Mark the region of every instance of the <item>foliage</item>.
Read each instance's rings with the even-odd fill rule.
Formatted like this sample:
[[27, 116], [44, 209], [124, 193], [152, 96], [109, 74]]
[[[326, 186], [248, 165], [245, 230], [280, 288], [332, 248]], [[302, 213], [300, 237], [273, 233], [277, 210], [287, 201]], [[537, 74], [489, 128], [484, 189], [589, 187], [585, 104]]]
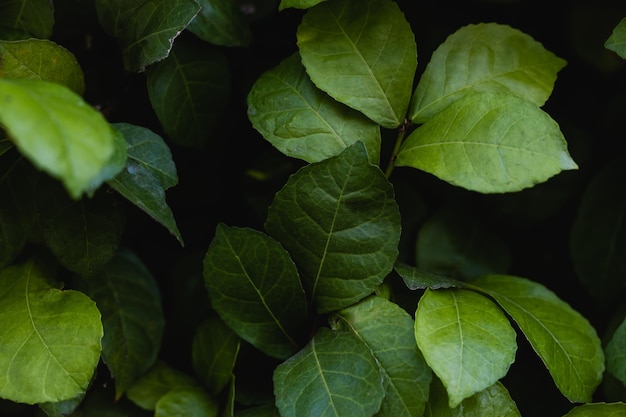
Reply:
[[[622, 155], [584, 137], [612, 133], [589, 129], [582, 121], [592, 113], [620, 127], [624, 91], [608, 86], [605, 96], [582, 116], [572, 114], [570, 68], [578, 72], [580, 58], [555, 41], [556, 55], [533, 36], [543, 31], [504, 15], [495, 23], [470, 4], [473, 18], [462, 18], [400, 0], [175, 0], [95, 0], [88, 2], [0, 0], [0, 332], [0, 412], [13, 415], [290, 417], [301, 416], [441, 416], [622, 415], [626, 406], [626, 313], [619, 303], [624, 291], [624, 198]], [[599, 44], [615, 85], [623, 85], [625, 25], [620, 8], [605, 24]], [[515, 10], [522, 2], [485, 9]], [[572, 17], [586, 14], [572, 5]]]

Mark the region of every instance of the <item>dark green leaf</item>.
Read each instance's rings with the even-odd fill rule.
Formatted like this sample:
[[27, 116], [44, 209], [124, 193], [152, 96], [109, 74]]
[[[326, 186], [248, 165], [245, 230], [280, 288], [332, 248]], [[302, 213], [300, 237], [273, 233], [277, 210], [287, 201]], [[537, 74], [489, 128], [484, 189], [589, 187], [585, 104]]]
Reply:
[[411, 133], [402, 146], [395, 165], [413, 167], [430, 173], [452, 184], [483, 193], [497, 193], [518, 191], [544, 181], [563, 170], [578, 169], [567, 150], [567, 144], [556, 122], [533, 103], [510, 94], [493, 92], [467, 94], [435, 115], [426, 123]]
[[321, 3], [308, 10], [297, 32], [297, 41], [304, 66], [315, 85], [335, 99], [363, 113], [371, 119], [385, 127], [394, 128], [403, 123], [408, 106], [417, 62], [416, 44], [410, 26], [395, 2], [388, 0], [336, 0]]
[[204, 275], [212, 306], [229, 326], [243, 339], [247, 341], [269, 356], [284, 359], [295, 353], [301, 345], [304, 327], [307, 320], [306, 301], [296, 268], [288, 253], [275, 240], [260, 232], [250, 229], [229, 227], [219, 223], [214, 238], [209, 247], [204, 262]]
[[76, 397], [71, 399], [59, 402], [45, 403], [39, 404], [39, 407], [45, 412], [48, 417], [62, 417], [71, 416], [84, 399], [85, 394], [81, 394]]
[[137, 8], [147, 1], [145, 0], [95, 0], [95, 4], [99, 22], [106, 33], [118, 39], [122, 37], [124, 28], [129, 20], [132, 19], [134, 13]]
[[574, 408], [563, 417], [626, 417], [626, 404], [619, 402], [621, 403], [593, 403], [580, 405]]
[[372, 293], [392, 269], [398, 253], [398, 244], [400, 233], [400, 218], [392, 187], [378, 167], [369, 164], [363, 143], [357, 142], [335, 157], [301, 168], [276, 195], [269, 210], [265, 227], [270, 234], [284, 245], [298, 266], [305, 290], [319, 312], [328, 312], [346, 307]]
[[39, 38], [49, 38], [52, 34], [54, 23], [54, 9], [52, 1], [48, 0], [4, 0], [0, 2], [0, 28], [8, 28], [27, 33], [30, 37]]
[[154, 417], [159, 417], [216, 417], [218, 414], [218, 403], [205, 392], [201, 390], [180, 389], [176, 389], [169, 392], [160, 398], [156, 405]]
[[42, 261], [30, 260], [25, 263], [5, 268], [0, 274], [0, 326], [3, 330], [2, 344], [0, 344], [0, 397], [16, 402], [33, 403], [56, 402], [72, 399], [86, 390], [100, 357], [101, 346], [100, 342], [103, 332], [99, 312], [94, 302], [82, 293], [70, 290], [62, 292], [52, 280], [52, 271]]
[[147, 85], [150, 101], [165, 131], [174, 143], [182, 146], [199, 147], [205, 145], [210, 138], [211, 133], [219, 123], [230, 95], [230, 84], [228, 63], [219, 49], [185, 42], [181, 40], [176, 42], [169, 56], [162, 61], [151, 66], [147, 72]]
[[13, 145], [11, 141], [4, 137], [4, 132], [0, 131], [0, 156], [1, 156], [6, 153], [11, 149], [13, 148]]
[[85, 86], [83, 72], [74, 55], [66, 49], [50, 41], [38, 39], [29, 39], [18, 41], [0, 41], [0, 78], [17, 78], [43, 80], [62, 84], [68, 87], [78, 94], [82, 96]]
[[240, 346], [240, 341], [238, 336], [218, 318], [211, 318], [202, 324], [198, 329], [194, 337], [192, 347], [192, 359], [194, 370], [209, 392], [214, 395], [220, 393], [232, 378], [233, 371]]
[[487, 298], [472, 291], [457, 289], [427, 290], [420, 299], [415, 318], [415, 339], [428, 364], [443, 383], [448, 393], [450, 407], [455, 408], [464, 400], [494, 384], [507, 373], [510, 366], [514, 361], [517, 347], [516, 342], [516, 334], [502, 310]]
[[380, 297], [373, 296], [337, 313], [340, 320], [338, 324], [346, 330], [351, 331], [368, 346], [376, 358], [384, 379], [385, 395], [380, 410], [375, 416], [384, 417], [390, 416], [399, 417], [414, 417], [423, 415], [425, 405], [429, 396], [429, 388], [431, 380], [431, 373], [415, 343], [414, 330], [414, 323], [409, 314], [397, 305]]
[[501, 92], [515, 95], [541, 107], [551, 94], [558, 72], [567, 64], [564, 60], [557, 57], [528, 35], [508, 26], [492, 23], [482, 23], [463, 27], [449, 37], [434, 53], [413, 95], [410, 111], [410, 119], [415, 122], [422, 123], [465, 95], [475, 92]]
[[274, 389], [277, 407], [282, 417], [342, 417], [346, 416], [357, 417], [370, 417], [379, 410], [384, 394], [382, 378], [378, 364], [368, 347], [352, 334], [344, 331], [331, 331], [326, 328], [320, 328], [318, 332], [304, 349], [277, 367], [274, 373]]
[[413, 290], [430, 288], [434, 290], [438, 289], [453, 288], [462, 288], [464, 283], [451, 278], [445, 275], [428, 272], [408, 265], [398, 261], [394, 266], [394, 270], [401, 276], [405, 284], [409, 289]]
[[378, 165], [381, 142], [379, 126], [360, 113], [336, 101], [314, 86], [305, 71], [298, 54], [294, 54], [285, 60], [278, 66], [262, 75], [253, 86], [248, 96], [248, 116], [254, 126], [270, 143], [287, 156], [303, 159], [308, 162], [316, 162], [338, 154], [351, 144], [361, 140], [367, 148], [370, 161]]
[[176, 168], [169, 149], [161, 137], [146, 128], [123, 123], [113, 125], [124, 137], [128, 144], [127, 155], [128, 155], [126, 168], [119, 173], [116, 177], [108, 182], [110, 186], [169, 230], [182, 245], [183, 241], [170, 208], [165, 201], [165, 190], [177, 184], [178, 180]]
[[472, 282], [471, 287], [491, 296], [516, 322], [550, 373], [556, 385], [565, 397], [574, 402], [589, 402], [594, 391], [601, 380], [604, 369], [604, 356], [597, 333], [587, 320], [549, 290], [540, 284], [521, 278], [509, 276], [489, 275]]
[[228, 389], [225, 403], [222, 408], [222, 413], [221, 411], [220, 417], [234, 417], [236, 405], [235, 406], [236, 393], [235, 376], [233, 373], [228, 383]]
[[626, 386], [626, 319], [617, 327], [605, 349], [607, 370]]
[[147, 371], [155, 362], [160, 348], [164, 325], [164, 321], [159, 290], [156, 281], [138, 258], [130, 252], [122, 250], [108, 263], [103, 271], [94, 279], [86, 281], [87, 293], [95, 300], [102, 315], [104, 331], [102, 358], [115, 380], [116, 392], [118, 399], [136, 379]]
[[187, 29], [203, 40], [216, 45], [229, 46], [246, 46], [252, 41], [252, 33], [245, 17], [238, 6], [238, 3], [231, 0], [197, 0], [201, 7], [200, 13], [195, 17]]
[[310, 8], [321, 2], [326, 0], [281, 0], [279, 6], [279, 10], [283, 10], [287, 8], [292, 8], [305, 9]]
[[626, 17], [620, 21], [618, 25], [614, 28], [612, 33], [605, 43], [606, 48], [613, 51], [617, 53], [621, 58], [626, 59]]

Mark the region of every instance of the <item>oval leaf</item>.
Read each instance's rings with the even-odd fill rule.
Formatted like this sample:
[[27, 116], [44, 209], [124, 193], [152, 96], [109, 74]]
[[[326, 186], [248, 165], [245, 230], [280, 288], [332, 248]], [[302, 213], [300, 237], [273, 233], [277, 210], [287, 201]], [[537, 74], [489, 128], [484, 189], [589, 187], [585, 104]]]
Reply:
[[0, 14], [0, 27], [13, 29], [22, 32], [35, 38], [48, 38], [52, 35], [54, 24], [54, 9], [53, 2], [49, 0], [13, 0], [1, 2], [2, 10]]
[[400, 218], [392, 187], [378, 167], [369, 164], [363, 143], [357, 142], [335, 157], [301, 168], [276, 195], [270, 208], [265, 226], [268, 233], [282, 243], [289, 252], [300, 270], [304, 287], [318, 312], [328, 312], [346, 307], [372, 293], [391, 270], [397, 256], [400, 231]]
[[316, 162], [338, 154], [351, 144], [359, 140], [365, 144], [372, 163], [377, 164], [379, 160], [381, 141], [379, 126], [358, 112], [339, 103], [313, 85], [301, 64], [299, 55], [295, 54], [285, 60], [278, 66], [262, 75], [253, 86], [248, 96], [248, 116], [253, 125], [270, 143], [287, 156], [303, 159], [308, 162]]
[[604, 44], [606, 48], [613, 51], [617, 53], [621, 58], [626, 59], [626, 18], [623, 18], [613, 30], [611, 35]]
[[318, 332], [304, 349], [277, 367], [274, 373], [274, 390], [277, 407], [282, 417], [342, 417], [346, 416], [357, 417], [370, 417], [379, 410], [384, 394], [381, 375], [378, 364], [367, 346], [350, 333], [341, 331], [335, 332], [321, 327]]
[[305, 296], [298, 276], [298, 272], [289, 255], [278, 243], [263, 233], [250, 229], [229, 227], [219, 223], [214, 238], [209, 247], [204, 260], [204, 273], [205, 281], [213, 307], [227, 324], [243, 339], [247, 341], [269, 356], [284, 359], [295, 353], [299, 347], [307, 317]]
[[396, 165], [413, 167], [430, 173], [452, 184], [483, 193], [497, 193], [518, 191], [544, 181], [563, 170], [577, 169], [567, 150], [567, 145], [556, 122], [535, 105], [530, 102], [508, 94], [498, 93], [474, 93], [457, 100], [412, 133], [405, 141], [398, 155]]
[[626, 417], [626, 404], [619, 402], [621, 403], [594, 403], [581, 405], [574, 408], [563, 417]]
[[594, 329], [586, 319], [544, 286], [525, 279], [511, 276], [490, 275], [482, 277], [472, 282], [472, 287], [492, 297], [516, 322], [550, 373], [556, 385], [565, 397], [574, 402], [589, 402], [595, 389], [601, 380], [604, 369], [604, 356], [599, 339]]
[[417, 54], [414, 36], [408, 23], [396, 3], [389, 0], [337, 0], [321, 3], [308, 11], [297, 31], [297, 42], [304, 66], [315, 85], [335, 99], [361, 112], [384, 127], [394, 128], [403, 123], [408, 106], [417, 63]]
[[64, 86], [44, 81], [0, 79], [0, 122], [21, 152], [25, 156], [38, 167], [56, 178], [61, 180], [72, 197], [77, 198], [84, 192], [99, 185], [109, 173], [109, 161], [116, 156], [115, 133], [101, 114], [86, 104], [81, 98]]
[[30, 260], [23, 264], [8, 267], [0, 272], [0, 327], [4, 329], [0, 351], [0, 397], [17, 402], [30, 403], [57, 402], [70, 399], [85, 392], [100, 358], [101, 342], [103, 331], [99, 312], [94, 302], [82, 293], [75, 291], [62, 291], [53, 287], [51, 271], [41, 261]]
[[449, 37], [433, 54], [414, 92], [410, 110], [410, 119], [414, 122], [421, 123], [427, 120], [461, 97], [474, 92], [502, 92], [518, 96], [539, 106], [543, 105], [551, 94], [558, 72], [566, 65], [565, 61], [544, 48], [541, 44], [528, 35], [506, 25], [491, 23], [464, 26]]
[[510, 366], [514, 361], [516, 350], [516, 335], [508, 320], [498, 306], [482, 295], [470, 291], [458, 289], [437, 290], [426, 290], [419, 302], [415, 320], [415, 339], [428, 364], [443, 383], [447, 390], [450, 408], [457, 407], [463, 400], [490, 386], [506, 375]]
[[252, 33], [244, 14], [241, 11], [237, 3], [230, 0], [197, 0], [201, 7], [200, 11], [190, 24], [187, 29], [201, 39], [214, 45], [229, 46], [246, 46], [252, 41]]
[[352, 332], [369, 347], [379, 363], [384, 380], [385, 395], [380, 410], [375, 416], [413, 417], [422, 416], [429, 397], [429, 388], [432, 375], [421, 353], [417, 348], [414, 336], [414, 323], [411, 317], [401, 308], [397, 305], [380, 297], [372, 296], [336, 314], [340, 320], [339, 325]]

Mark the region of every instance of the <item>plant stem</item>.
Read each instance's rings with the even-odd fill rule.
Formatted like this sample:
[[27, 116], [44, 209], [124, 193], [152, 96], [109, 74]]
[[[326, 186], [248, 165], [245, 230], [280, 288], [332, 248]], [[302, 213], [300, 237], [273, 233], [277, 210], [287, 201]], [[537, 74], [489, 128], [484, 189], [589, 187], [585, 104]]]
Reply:
[[393, 170], [395, 166], [395, 162], [399, 151], [404, 140], [404, 139], [409, 122], [406, 118], [400, 127], [399, 126], [395, 144], [386, 169], [385, 172], [385, 178], [389, 179]]

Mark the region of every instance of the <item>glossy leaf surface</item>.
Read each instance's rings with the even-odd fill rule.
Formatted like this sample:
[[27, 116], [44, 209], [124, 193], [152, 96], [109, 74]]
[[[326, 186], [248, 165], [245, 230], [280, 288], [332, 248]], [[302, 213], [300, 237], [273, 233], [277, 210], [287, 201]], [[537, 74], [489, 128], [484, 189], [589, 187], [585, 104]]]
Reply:
[[456, 407], [465, 399], [487, 388], [505, 376], [510, 366], [514, 361], [517, 347], [515, 332], [500, 308], [484, 296], [471, 291], [455, 289], [425, 291], [419, 302], [415, 319], [415, 339], [428, 364], [443, 383], [448, 394], [450, 408]]
[[594, 391], [601, 380], [604, 369], [604, 356], [597, 333], [587, 320], [543, 285], [521, 278], [509, 276], [489, 275], [472, 282], [471, 286], [491, 296], [513, 318], [545, 365], [561, 393], [572, 402], [589, 402]]
[[321, 327], [318, 332], [304, 349], [277, 367], [274, 373], [274, 391], [276, 398], [276, 404], [282, 417], [340, 417], [344, 416], [367, 417], [374, 415], [380, 407], [384, 394], [381, 374], [376, 360], [367, 346], [352, 334], [344, 331], [333, 331]]
[[605, 43], [605, 47], [617, 53], [621, 58], [626, 59], [626, 18], [623, 18], [613, 30], [611, 35]]
[[248, 23], [244, 15], [241, 11], [237, 3], [230, 0], [198, 0], [201, 10], [188, 26], [188, 30], [193, 33], [201, 39], [214, 45], [231, 46], [246, 46], [252, 41], [252, 33]]
[[370, 161], [378, 164], [381, 142], [379, 126], [360, 113], [336, 101], [320, 90], [311, 82], [300, 61], [299, 55], [295, 54], [286, 59], [275, 68], [262, 75], [255, 83], [248, 96], [248, 116], [253, 125], [270, 143], [287, 156], [303, 159], [308, 162], [316, 162], [338, 154], [351, 144], [358, 140], [363, 142], [367, 148]]
[[308, 10], [297, 32], [297, 42], [304, 66], [315, 85], [335, 99], [363, 113], [378, 124], [388, 128], [394, 128], [403, 123], [408, 106], [417, 62], [416, 44], [410, 26], [395, 2], [388, 0], [365, 0], [357, 2], [350, 0], [336, 0], [323, 2]]
[[247, 341], [269, 356], [284, 359], [297, 352], [303, 336], [302, 332], [307, 319], [306, 300], [296, 267], [286, 251], [273, 238], [252, 229], [229, 227], [219, 223], [214, 238], [209, 247], [204, 260], [204, 275], [212, 306], [226, 323], [243, 339]]
[[54, 10], [53, 3], [48, 0], [10, 0], [1, 2], [0, 24], [0, 28], [10, 28], [24, 33], [30, 37], [47, 39], [52, 35], [54, 24]]
[[462, 97], [473, 92], [501, 92], [514, 95], [538, 105], [542, 106], [551, 94], [558, 72], [567, 64], [563, 59], [557, 57], [528, 35], [510, 26], [492, 23], [482, 23], [463, 27], [453, 34], [435, 51], [424, 72], [413, 95], [410, 111], [410, 118], [413, 122], [422, 123]]
[[265, 227], [267, 232], [283, 244], [298, 266], [307, 295], [319, 312], [327, 312], [344, 308], [372, 293], [391, 270], [395, 261], [400, 232], [400, 218], [392, 187], [378, 167], [369, 164], [364, 146], [359, 142], [349, 147], [337, 156], [302, 168], [288, 180], [287, 184], [277, 193], [269, 210]]
[[466, 95], [451, 104], [409, 135], [398, 154], [396, 165], [413, 167], [430, 173], [449, 183], [471, 190], [486, 193], [497, 193], [518, 191], [544, 181], [562, 171], [578, 168], [567, 151], [567, 145], [557, 123], [533, 103], [509, 94], [488, 92]]

